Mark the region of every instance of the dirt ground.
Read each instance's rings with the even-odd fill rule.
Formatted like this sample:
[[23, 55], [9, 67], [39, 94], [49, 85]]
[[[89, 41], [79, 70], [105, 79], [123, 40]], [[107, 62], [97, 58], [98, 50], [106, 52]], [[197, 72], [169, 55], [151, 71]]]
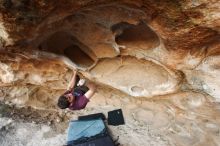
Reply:
[[107, 118], [107, 113], [112, 110], [118, 109], [122, 109], [125, 121], [125, 125], [115, 126], [108, 125], [109, 130], [112, 135], [113, 139], [117, 139], [119, 135], [119, 143], [123, 146], [191, 146], [215, 146], [219, 144], [220, 140], [220, 114], [219, 110], [220, 105], [213, 100], [209, 95], [191, 91], [180, 92], [164, 96], [155, 97], [154, 99], [138, 98], [131, 97], [116, 90], [109, 89], [107, 90], [99, 90], [94, 96], [88, 104], [85, 109], [77, 111], [63, 110], [57, 109], [55, 108], [46, 110], [36, 109], [29, 107], [17, 107], [13, 104], [9, 102], [5, 103], [0, 103], [0, 140], [1, 146], [61, 146], [65, 144], [68, 130], [68, 124], [70, 120], [76, 120], [79, 116], [97, 113], [103, 113]]
[[[68, 124], [69, 120], [77, 119], [78, 115], [84, 115], [89, 112], [89, 113], [93, 113], [98, 112], [103, 110], [99, 109], [88, 108], [87, 111], [79, 111], [75, 112], [67, 111], [59, 111], [41, 110], [37, 110], [30, 107], [23, 107], [19, 108], [12, 105], [7, 105], [1, 102], [0, 107], [0, 140], [1, 146], [60, 146], [65, 145], [68, 128]], [[123, 125], [119, 126], [109, 126], [109, 129], [112, 135], [115, 140], [119, 135], [119, 141], [121, 144], [121, 146], [129, 146], [134, 145], [138, 146], [139, 144], [144, 143], [148, 146], [156, 146], [160, 145], [161, 146], [170, 145], [168, 141], [164, 139], [159, 135], [154, 135], [145, 129], [146, 127], [140, 130], [141, 127], [131, 127], [131, 125]], [[132, 142], [128, 141], [132, 138]], [[135, 144], [138, 140], [139, 142]]]

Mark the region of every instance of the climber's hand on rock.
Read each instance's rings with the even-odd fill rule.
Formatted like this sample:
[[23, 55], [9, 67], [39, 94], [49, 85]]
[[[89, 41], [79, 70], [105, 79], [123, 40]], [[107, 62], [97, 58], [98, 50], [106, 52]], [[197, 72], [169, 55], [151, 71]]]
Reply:
[[78, 70], [77, 68], [74, 68], [73, 71], [74, 74], [77, 74]]

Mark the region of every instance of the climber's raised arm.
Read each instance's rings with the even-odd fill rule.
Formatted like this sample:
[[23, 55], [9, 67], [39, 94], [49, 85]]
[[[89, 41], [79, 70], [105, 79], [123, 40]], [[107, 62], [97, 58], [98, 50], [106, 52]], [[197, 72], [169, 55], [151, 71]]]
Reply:
[[74, 87], [76, 83], [77, 78], [76, 80], [77, 76], [77, 70], [73, 70], [73, 74], [71, 79], [67, 87], [67, 90], [72, 90]]
[[84, 94], [87, 99], [90, 99], [94, 94], [96, 90], [96, 87], [94, 83], [89, 82], [89, 83], [86, 84], [86, 86], [90, 89]]

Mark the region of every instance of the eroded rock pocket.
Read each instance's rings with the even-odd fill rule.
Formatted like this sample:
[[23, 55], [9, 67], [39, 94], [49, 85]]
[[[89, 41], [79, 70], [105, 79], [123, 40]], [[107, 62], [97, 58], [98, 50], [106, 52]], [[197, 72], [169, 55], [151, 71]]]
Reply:
[[76, 38], [72, 35], [66, 32], [64, 32], [60, 31], [62, 32], [57, 32], [53, 34], [50, 36], [39, 45], [39, 49], [42, 51], [47, 51], [45, 52], [53, 53], [58, 55], [62, 55], [67, 57], [75, 64], [79, 67], [84, 68], [88, 68], [94, 64], [96, 60], [96, 56], [94, 54], [91, 50], [91, 49], [86, 46], [82, 43]]

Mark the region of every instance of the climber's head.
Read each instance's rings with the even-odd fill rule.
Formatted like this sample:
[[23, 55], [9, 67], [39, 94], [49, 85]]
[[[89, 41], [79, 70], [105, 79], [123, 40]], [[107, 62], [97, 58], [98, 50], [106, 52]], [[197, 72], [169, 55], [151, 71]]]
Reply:
[[57, 104], [59, 108], [64, 109], [69, 107], [71, 103], [73, 103], [75, 101], [75, 97], [70, 93], [62, 95], [61, 95], [58, 100], [58, 104]]

